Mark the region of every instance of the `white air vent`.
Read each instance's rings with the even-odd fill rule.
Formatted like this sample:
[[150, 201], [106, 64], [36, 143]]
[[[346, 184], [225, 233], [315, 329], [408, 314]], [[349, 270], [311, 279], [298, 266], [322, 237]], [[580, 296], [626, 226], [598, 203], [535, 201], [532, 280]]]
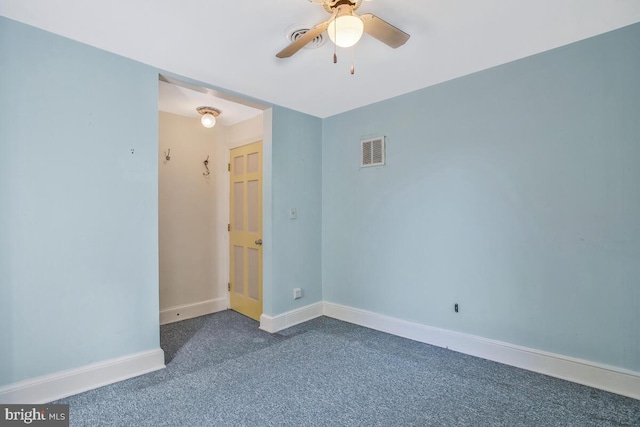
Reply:
[[[286, 37], [290, 42], [294, 42], [307, 33], [312, 26], [301, 25], [297, 25], [289, 28], [286, 33]], [[305, 49], [315, 49], [320, 47], [325, 44], [326, 39], [322, 33], [318, 35], [304, 46]]]
[[385, 164], [385, 136], [381, 136], [361, 141], [361, 167], [381, 166]]

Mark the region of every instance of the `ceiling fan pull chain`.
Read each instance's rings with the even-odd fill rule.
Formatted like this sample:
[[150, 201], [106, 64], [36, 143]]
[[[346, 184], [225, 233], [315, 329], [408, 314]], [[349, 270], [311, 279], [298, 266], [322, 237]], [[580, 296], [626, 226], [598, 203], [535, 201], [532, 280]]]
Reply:
[[[334, 49], [333, 62], [334, 64], [337, 63], [337, 44], [334, 43]], [[334, 26], [334, 39], [336, 39], [337, 29], [337, 25], [335, 25]], [[335, 20], [336, 18], [334, 16], [334, 24], [335, 24]]]
[[355, 71], [354, 64], [354, 54], [355, 46], [353, 46], [351, 51], [352, 53], [352, 63], [350, 69], [350, 74], [353, 75], [354, 75]]

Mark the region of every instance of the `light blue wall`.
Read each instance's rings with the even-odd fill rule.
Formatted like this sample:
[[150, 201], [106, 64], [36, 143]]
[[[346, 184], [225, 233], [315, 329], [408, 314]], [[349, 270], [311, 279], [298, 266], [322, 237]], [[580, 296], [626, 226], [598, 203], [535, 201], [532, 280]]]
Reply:
[[0, 348], [0, 385], [158, 347], [157, 134], [157, 71], [149, 67], [0, 17]]
[[[270, 189], [272, 197], [266, 208], [271, 210], [265, 216], [271, 224], [271, 233], [264, 236], [269, 241], [265, 250], [265, 261], [271, 262], [265, 271], [264, 313], [270, 315], [278, 314], [322, 300], [321, 263], [321, 219], [322, 203], [321, 196], [322, 120], [318, 118], [281, 107], [273, 107], [272, 112], [271, 146], [264, 151], [268, 157], [270, 152], [271, 158], [264, 161], [271, 166], [271, 179], [267, 184]], [[297, 287], [303, 288], [303, 297], [297, 300], [293, 299], [293, 289]], [[289, 219], [289, 207], [297, 207], [297, 220]]]
[[[0, 276], [0, 386], [18, 381], [158, 347], [158, 334], [157, 148], [158, 140], [157, 104], [158, 70], [130, 60], [0, 17]], [[265, 314], [277, 314], [321, 300], [321, 119], [274, 106], [265, 112], [265, 275]], [[303, 287], [304, 297], [293, 301], [292, 288]], [[288, 220], [288, 207], [298, 208], [298, 220]], [[189, 79], [162, 73], [189, 83], [200, 84]]]
[[[640, 371], [640, 50], [640, 24], [326, 119], [323, 123], [323, 253], [323, 293], [326, 300], [403, 319]], [[387, 166], [359, 170], [359, 139], [371, 135], [387, 135]], [[452, 311], [455, 302], [460, 303], [460, 314]]]

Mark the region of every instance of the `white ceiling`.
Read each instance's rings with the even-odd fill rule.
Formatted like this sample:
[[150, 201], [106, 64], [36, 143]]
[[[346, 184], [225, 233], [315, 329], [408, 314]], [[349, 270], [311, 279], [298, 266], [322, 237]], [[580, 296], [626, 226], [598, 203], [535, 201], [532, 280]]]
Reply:
[[356, 75], [349, 74], [351, 52], [340, 48], [338, 65], [332, 63], [332, 44], [328, 42], [318, 49], [304, 49], [290, 59], [276, 59], [275, 54], [288, 44], [284, 33], [297, 24], [313, 25], [329, 18], [322, 6], [306, 0], [257, 0], [246, 2], [224, 0], [183, 0], [179, 1], [119, 0], [100, 2], [81, 0], [0, 0], [1, 15], [83, 42], [204, 83], [321, 117], [325, 117], [521, 58], [640, 21], [640, 0], [376, 0], [363, 3], [357, 13], [372, 13], [412, 35], [407, 44], [395, 50], [366, 35], [354, 49]]

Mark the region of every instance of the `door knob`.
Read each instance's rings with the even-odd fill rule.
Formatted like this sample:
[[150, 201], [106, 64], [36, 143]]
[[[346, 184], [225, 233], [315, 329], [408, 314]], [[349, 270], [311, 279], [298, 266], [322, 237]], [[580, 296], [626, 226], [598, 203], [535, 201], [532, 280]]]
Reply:
[[258, 245], [262, 245], [262, 239], [259, 239], [255, 241], [255, 244]]

